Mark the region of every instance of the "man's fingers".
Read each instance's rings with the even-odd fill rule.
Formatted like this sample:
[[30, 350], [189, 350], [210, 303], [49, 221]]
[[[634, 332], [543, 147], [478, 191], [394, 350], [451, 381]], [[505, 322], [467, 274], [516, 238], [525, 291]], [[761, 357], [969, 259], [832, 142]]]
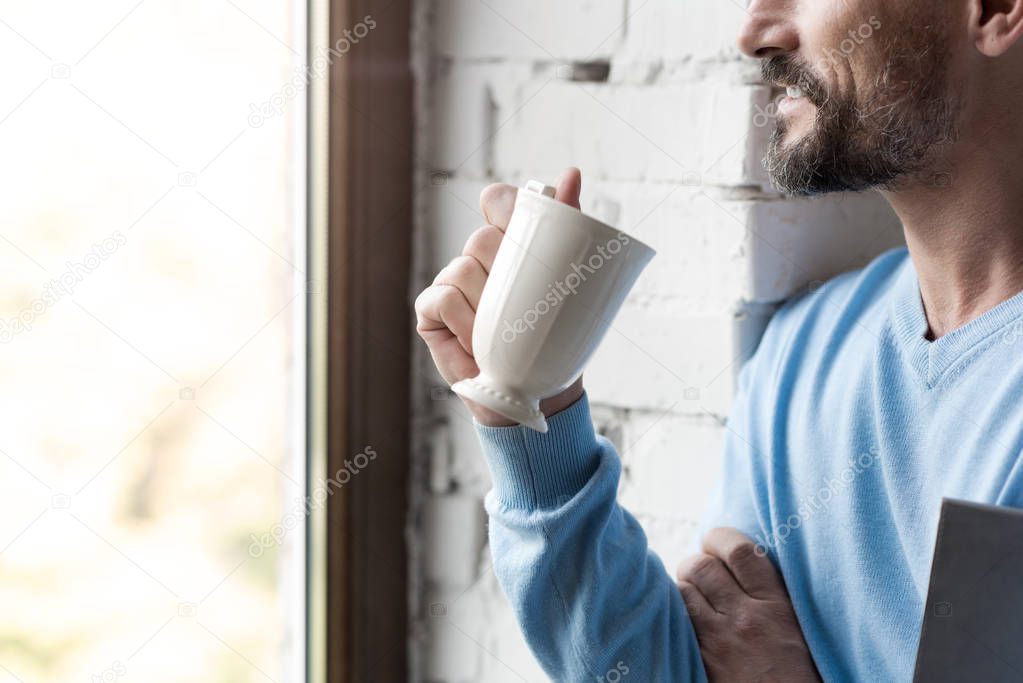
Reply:
[[447, 330], [458, 339], [459, 343], [468, 355], [472, 356], [472, 333], [475, 317], [475, 313], [462, 291], [450, 285], [436, 285], [430, 287], [419, 296], [415, 305], [418, 320], [417, 329], [422, 337], [427, 338], [439, 332]]
[[582, 183], [581, 172], [578, 168], [571, 167], [564, 170], [560, 176], [556, 184], [556, 199], [577, 209], [580, 208], [581, 187]]
[[504, 184], [493, 184], [486, 187], [482, 192], [480, 200], [480, 205], [484, 216], [488, 223], [497, 227], [502, 231], [507, 228], [515, 205], [518, 189], [512, 185]]
[[679, 581], [678, 585], [679, 591], [691, 620], [698, 631], [710, 622], [714, 617], [719, 616], [712, 606], [695, 585], [686, 581]]
[[463, 255], [472, 257], [479, 261], [488, 274], [492, 269], [496, 255], [504, 236], [503, 231], [496, 226], [489, 225], [476, 230], [468, 239], [463, 249]]
[[461, 256], [455, 258], [444, 268], [439, 272], [434, 281], [433, 285], [448, 285], [459, 289], [464, 295], [474, 312], [478, 309], [479, 302], [487, 279], [487, 272], [482, 264], [475, 258], [471, 256]]
[[703, 552], [720, 560], [728, 569], [744, 592], [754, 598], [763, 599], [782, 596], [787, 597], [787, 592], [780, 576], [770, 559], [758, 552], [755, 542], [747, 536], [735, 529], [727, 528], [716, 528], [707, 533], [703, 540]]
[[[511, 185], [505, 184], [492, 184], [483, 190], [480, 200], [481, 209], [486, 220], [503, 231], [507, 228], [515, 205], [518, 189]], [[556, 183], [556, 199], [575, 208], [580, 209], [580, 200], [582, 180], [580, 169], [573, 167], [569, 167], [562, 172]]]
[[677, 577], [680, 584], [684, 582], [693, 584], [717, 612], [728, 613], [745, 595], [733, 577], [718, 558], [707, 554], [700, 554], [682, 561], [677, 570]]

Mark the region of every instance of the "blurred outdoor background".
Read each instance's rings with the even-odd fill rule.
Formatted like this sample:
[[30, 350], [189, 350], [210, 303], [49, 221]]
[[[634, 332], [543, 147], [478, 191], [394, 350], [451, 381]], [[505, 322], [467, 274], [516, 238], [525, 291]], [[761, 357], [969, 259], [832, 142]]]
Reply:
[[[0, 501], [0, 682], [218, 681], [299, 680], [301, 653], [303, 519], [292, 513], [303, 494], [303, 465], [296, 449], [303, 421], [304, 225], [304, 3], [293, 0], [107, 0], [101, 3], [0, 1], [0, 59], [5, 64], [0, 100], [0, 270]], [[286, 518], [295, 526], [266, 540], [269, 530]]]

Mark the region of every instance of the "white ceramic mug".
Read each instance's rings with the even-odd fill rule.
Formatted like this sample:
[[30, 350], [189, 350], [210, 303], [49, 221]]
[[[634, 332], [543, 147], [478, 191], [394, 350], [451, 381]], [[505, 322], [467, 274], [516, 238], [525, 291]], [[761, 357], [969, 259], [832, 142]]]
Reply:
[[540, 432], [547, 432], [547, 422], [539, 407], [540, 400], [560, 393], [580, 376], [584, 366], [595, 351], [640, 273], [656, 253], [647, 245], [554, 199], [554, 189], [532, 180], [517, 196], [514, 211], [490, 273], [477, 310], [473, 333], [473, 351], [481, 373], [476, 377], [458, 382], [451, 388], [455, 393]]

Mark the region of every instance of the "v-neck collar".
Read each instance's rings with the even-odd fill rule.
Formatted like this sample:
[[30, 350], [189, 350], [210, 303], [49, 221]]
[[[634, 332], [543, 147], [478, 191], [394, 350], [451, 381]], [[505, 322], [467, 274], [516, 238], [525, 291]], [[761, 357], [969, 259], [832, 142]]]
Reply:
[[1023, 336], [1023, 329], [1007, 331], [1007, 327], [1019, 321], [1023, 314], [1023, 291], [975, 319], [934, 341], [930, 341], [926, 338], [929, 328], [922, 300], [917, 273], [907, 250], [903, 265], [897, 279], [892, 304], [892, 315], [895, 334], [906, 353], [906, 357], [928, 389], [932, 388], [942, 381], [947, 372], [951, 369], [973, 349], [999, 332], [1003, 332], [1009, 342]]

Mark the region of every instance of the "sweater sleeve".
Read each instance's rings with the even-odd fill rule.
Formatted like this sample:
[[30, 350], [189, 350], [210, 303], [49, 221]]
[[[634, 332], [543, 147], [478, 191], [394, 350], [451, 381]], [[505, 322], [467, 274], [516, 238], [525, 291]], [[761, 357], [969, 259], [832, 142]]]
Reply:
[[666, 682], [707, 681], [695, 633], [678, 590], [658, 557], [650, 549], [639, 523], [616, 502], [621, 466], [613, 446], [594, 432], [586, 397], [549, 420], [550, 431], [544, 435], [523, 427], [493, 428], [476, 425], [494, 481], [485, 503], [490, 519], [490, 541], [496, 575], [513, 608], [530, 647], [549, 676], [557, 682], [636, 680]]

